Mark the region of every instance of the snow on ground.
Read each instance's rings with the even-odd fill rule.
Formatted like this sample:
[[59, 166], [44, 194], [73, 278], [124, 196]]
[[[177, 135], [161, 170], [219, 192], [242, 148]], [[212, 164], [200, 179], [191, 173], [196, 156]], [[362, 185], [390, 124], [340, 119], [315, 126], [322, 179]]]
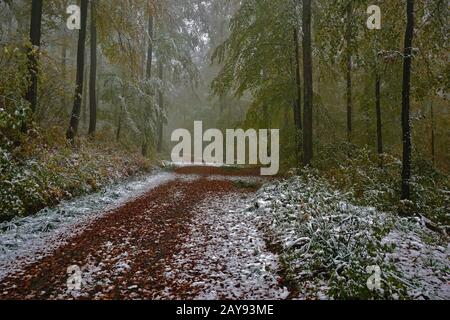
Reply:
[[[132, 262], [132, 255], [126, 250], [132, 250], [136, 249], [130, 245], [131, 239], [127, 237], [121, 239], [120, 244], [114, 244], [110, 242], [105, 243], [98, 251], [105, 253], [103, 260], [99, 262], [97, 257], [88, 256], [86, 265], [79, 267], [82, 275], [81, 291], [68, 289], [59, 293], [57, 297], [53, 296], [52, 299], [61, 300], [75, 298], [89, 298], [88, 292], [96, 290], [94, 289], [99, 287], [107, 289], [97, 291], [93, 299], [100, 299], [104, 298], [105, 293], [112, 292], [115, 288], [112, 279], [118, 278], [130, 271]], [[106, 266], [110, 264], [114, 266], [111, 270]], [[135, 298], [139, 297], [131, 294], [131, 298]], [[127, 289], [134, 289], [130, 287]]]
[[[197, 213], [190, 225], [191, 232], [189, 237], [168, 265], [165, 272], [165, 276], [170, 286], [156, 298], [161, 299], [176, 299], [183, 298], [206, 299], [286, 299], [289, 294], [288, 290], [279, 284], [280, 280], [277, 274], [279, 268], [278, 257], [272, 253], [266, 248], [263, 236], [254, 223], [254, 216], [244, 210], [248, 205], [248, 196], [241, 194], [232, 194], [217, 198], [205, 199], [196, 209]], [[193, 296], [185, 297], [179, 295], [176, 288], [191, 287]]]
[[395, 248], [393, 252], [387, 255], [387, 259], [396, 264], [402, 275], [402, 281], [408, 291], [408, 295], [416, 299], [430, 299], [437, 300], [441, 299], [450, 300], [450, 244], [445, 245], [441, 243], [437, 244], [433, 239], [433, 233], [420, 227], [420, 221], [414, 223], [408, 222], [409, 228], [400, 225], [382, 240], [384, 244], [394, 244]]
[[[301, 299], [346, 299], [351, 298], [374, 299], [450, 299], [450, 248], [448, 240], [428, 230], [419, 219], [400, 217], [393, 213], [382, 213], [373, 208], [353, 206], [346, 200], [346, 195], [335, 190], [323, 179], [314, 174], [305, 173], [302, 177], [295, 177], [266, 186], [258, 192], [249, 211], [254, 213], [258, 225], [274, 243], [281, 247], [280, 260], [285, 264], [287, 276], [296, 282]], [[373, 290], [368, 289], [367, 282], [371, 275], [366, 268], [376, 266], [381, 269], [381, 287]]]
[[172, 173], [161, 172], [138, 178], [129, 182], [116, 185], [100, 192], [64, 202], [54, 208], [43, 210], [39, 213], [30, 217], [16, 218], [11, 221], [0, 224], [0, 281], [10, 272], [16, 272], [22, 266], [38, 260], [64, 243], [65, 239], [83, 230], [85, 224], [107, 213], [112, 209], [135, 198], [160, 185], [180, 177]]
[[[393, 299], [450, 299], [450, 246], [448, 241], [426, 229], [420, 219], [402, 218], [392, 213], [382, 213], [373, 208], [352, 206], [344, 194], [332, 189], [323, 179], [313, 174], [306, 175], [268, 184], [254, 196], [244, 193], [222, 194], [207, 197], [195, 208], [188, 238], [181, 244], [179, 250], [167, 263], [164, 274], [166, 290], [155, 294], [155, 299], [284, 299], [295, 294], [282, 286], [279, 274], [282, 264], [284, 276], [297, 285], [295, 293], [302, 299], [388, 298]], [[106, 190], [102, 192], [66, 202], [53, 209], [44, 210], [35, 216], [15, 219], [10, 222], [0, 224], [0, 281], [11, 271], [16, 271], [50, 253], [87, 225], [110, 210], [164, 183], [177, 179], [195, 180], [200, 177], [195, 175], [186, 176], [170, 173], [157, 173]], [[123, 238], [121, 242], [124, 247], [120, 255], [109, 254], [106, 262], [114, 265], [114, 274], [118, 276], [129, 269], [128, 239]], [[106, 270], [94, 260], [86, 265], [87, 273], [84, 285], [89, 288], [98, 285], [98, 280]], [[371, 291], [367, 288], [367, 267], [379, 266], [381, 270], [381, 287]], [[260, 184], [267, 180], [251, 177], [234, 177], [212, 176], [207, 179], [227, 179], [238, 185]], [[279, 255], [269, 252], [264, 239], [269, 239], [279, 249]], [[112, 243], [104, 243], [106, 252], [111, 249]], [[107, 287], [111, 284], [104, 282], [102, 286]]]

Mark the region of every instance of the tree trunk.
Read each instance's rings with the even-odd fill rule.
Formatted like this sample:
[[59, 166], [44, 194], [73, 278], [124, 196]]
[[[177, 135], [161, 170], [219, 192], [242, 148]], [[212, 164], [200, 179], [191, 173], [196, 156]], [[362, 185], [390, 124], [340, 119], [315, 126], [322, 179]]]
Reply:
[[435, 140], [435, 124], [434, 107], [433, 100], [431, 103], [431, 145], [432, 163], [434, 168], [436, 165], [436, 157]]
[[300, 57], [300, 49], [298, 29], [294, 26], [293, 36], [295, 52], [295, 65], [294, 63], [295, 72], [296, 99], [294, 102], [294, 120], [296, 131], [297, 154], [297, 158], [299, 165], [302, 160], [302, 145], [300, 137], [302, 129], [302, 114], [301, 116], [302, 110], [301, 106], [302, 100], [301, 86]]
[[407, 0], [407, 25], [404, 42], [404, 54], [403, 77], [402, 100], [402, 120], [403, 142], [403, 158], [402, 181], [402, 191], [401, 200], [411, 200], [411, 155], [412, 151], [411, 130], [410, 107], [411, 74], [412, 56], [413, 52], [412, 48], [414, 35], [414, 0]]
[[70, 124], [66, 135], [68, 140], [74, 140], [77, 134], [78, 130], [81, 107], [81, 102], [83, 91], [84, 70], [85, 58], [85, 48], [86, 32], [87, 22], [88, 0], [81, 0], [81, 28], [79, 32], [77, 55], [76, 87], [75, 92], [74, 103], [70, 121]]
[[376, 109], [377, 131], [377, 151], [379, 155], [382, 155], [384, 152], [382, 134], [382, 124], [381, 103], [381, 80], [380, 75], [378, 71], [376, 71], [375, 91], [376, 99]]
[[91, 0], [91, 66], [89, 84], [89, 136], [95, 136], [95, 132], [97, 129], [97, 9], [96, 0]]
[[300, 60], [300, 48], [298, 34], [298, 30], [294, 27], [293, 38], [294, 36], [295, 54], [295, 60], [296, 92], [295, 115], [295, 122], [297, 130], [300, 131], [302, 130], [301, 104], [302, 102], [301, 83]]
[[[154, 24], [154, 20], [152, 12], [151, 13], [149, 9], [148, 26], [148, 33], [149, 39], [147, 51], [146, 74], [146, 79], [149, 81], [152, 77], [152, 72], [153, 50], [153, 46]], [[147, 134], [144, 127], [144, 131], [142, 141], [142, 155], [147, 158], [148, 152], [148, 144], [149, 146]], [[151, 111], [151, 107], [150, 103], [147, 107], [146, 117], [150, 117]], [[149, 88], [149, 94], [154, 94], [151, 92], [151, 88]]]
[[152, 70], [153, 50], [153, 42], [154, 24], [154, 20], [153, 16], [151, 12], [149, 12], [148, 31], [149, 40], [148, 45], [147, 55], [146, 76], [147, 80], [150, 80], [152, 76]]
[[30, 81], [26, 95], [26, 99], [30, 104], [31, 109], [34, 115], [37, 109], [37, 101], [38, 79], [38, 58], [41, 39], [41, 32], [42, 14], [43, 0], [33, 0], [32, 3], [31, 14], [30, 33], [30, 37], [31, 47], [28, 51], [28, 67], [29, 71]]
[[67, 111], [67, 107], [66, 104], [67, 104], [65, 91], [67, 82], [67, 44], [64, 38], [61, 50], [61, 55], [62, 63], [61, 70], [63, 83], [63, 87], [64, 91], [61, 97], [61, 101], [64, 112], [65, 115]]
[[[96, 69], [97, 79], [99, 74], [101, 75], [102, 70], [103, 66], [102, 61], [102, 52], [97, 49], [97, 67]], [[101, 89], [101, 85], [100, 88], [98, 84], [96, 84], [96, 100], [97, 110], [101, 107], [100, 103]]]
[[[161, 153], [163, 148], [163, 141], [164, 119], [164, 95], [162, 89], [160, 89], [158, 93], [159, 109], [158, 133], [157, 131], [158, 136], [157, 149], [158, 153]], [[163, 68], [163, 64], [161, 60], [160, 60], [158, 64], [158, 76], [162, 84], [163, 80], [164, 71]]]
[[[85, 76], [83, 82], [83, 87], [84, 89], [82, 94], [81, 105], [81, 109], [82, 129], [87, 128], [87, 124], [88, 116], [87, 112], [88, 96], [89, 92], [88, 87], [88, 78], [89, 77]], [[84, 70], [84, 74], [87, 75], [89, 70], [89, 66], [85, 63]], [[86, 54], [85, 59], [87, 59], [87, 55]]]
[[353, 120], [352, 121], [353, 115], [353, 103], [352, 80], [352, 42], [351, 44], [352, 38], [352, 4], [350, 0], [347, 9], [347, 19], [346, 42], [347, 49], [346, 58], [346, 64], [347, 68], [346, 77], [347, 84], [346, 88], [347, 102], [347, 134], [348, 142], [352, 142]]
[[121, 133], [122, 127], [122, 122], [123, 110], [123, 106], [121, 106], [119, 112], [119, 116], [117, 129], [116, 136], [116, 142], [119, 142], [120, 140]]
[[303, 30], [304, 34], [303, 39], [303, 55], [304, 77], [304, 105], [303, 128], [303, 164], [306, 166], [310, 165], [313, 155], [313, 138], [312, 140], [313, 132], [313, 81], [312, 58], [312, 47], [311, 24], [311, 0], [303, 0]]
[[97, 94], [96, 90], [97, 70], [97, 40], [96, 11], [96, 0], [91, 0], [91, 27], [90, 34], [91, 32], [90, 55], [91, 62], [90, 65], [90, 82], [89, 86], [90, 114], [89, 128], [88, 132], [89, 136], [95, 136], [96, 131], [97, 119]]

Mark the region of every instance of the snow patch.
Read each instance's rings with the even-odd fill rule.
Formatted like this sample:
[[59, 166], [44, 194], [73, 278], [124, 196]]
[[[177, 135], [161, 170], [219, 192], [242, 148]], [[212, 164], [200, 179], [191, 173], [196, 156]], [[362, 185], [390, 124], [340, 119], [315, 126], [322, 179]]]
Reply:
[[[316, 175], [305, 172], [302, 176], [298, 176], [266, 186], [257, 193], [249, 210], [255, 215], [257, 223], [271, 241], [281, 248], [280, 257], [287, 266], [285, 271], [297, 284], [300, 299], [337, 299], [360, 298], [391, 299], [450, 299], [450, 248], [447, 239], [443, 239], [430, 231], [417, 219], [400, 217], [393, 213], [378, 212], [375, 208], [353, 206], [348, 200], [346, 195], [334, 189], [323, 179]], [[366, 268], [375, 265], [381, 268], [382, 286], [374, 292], [369, 291], [366, 282], [370, 276]]]
[[29, 217], [19, 218], [0, 224], [0, 280], [12, 272], [16, 272], [24, 266], [39, 260], [62, 245], [72, 236], [82, 231], [88, 223], [106, 214], [111, 210], [146, 193], [150, 190], [163, 184], [181, 177], [172, 173], [161, 172], [138, 178], [127, 183], [115, 185], [100, 192], [64, 202], [54, 208], [43, 210], [37, 214]]
[[181, 247], [179, 253], [175, 255], [165, 270], [165, 276], [170, 285], [156, 299], [182, 299], [177, 293], [177, 287], [190, 286], [195, 299], [203, 300], [224, 299], [286, 299], [289, 294], [288, 290], [280, 285], [280, 279], [277, 274], [279, 268], [278, 257], [267, 250], [263, 236], [256, 226], [253, 216], [244, 210], [248, 205], [248, 198], [241, 194], [233, 194], [211, 199], [206, 199], [196, 208], [197, 214], [190, 225], [191, 231], [189, 237]]

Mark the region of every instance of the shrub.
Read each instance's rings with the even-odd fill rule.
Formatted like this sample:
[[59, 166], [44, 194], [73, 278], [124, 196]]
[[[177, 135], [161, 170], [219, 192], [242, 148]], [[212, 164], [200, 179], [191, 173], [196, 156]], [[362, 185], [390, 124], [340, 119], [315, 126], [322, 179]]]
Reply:
[[404, 289], [401, 284], [386, 277], [383, 278], [383, 290], [370, 291], [367, 286], [368, 273], [366, 268], [377, 264], [385, 273], [389, 270], [395, 274], [395, 267], [387, 262], [386, 255], [391, 249], [390, 245], [383, 244], [383, 240], [393, 228], [395, 221], [392, 216], [376, 212], [374, 208], [357, 207], [350, 204], [347, 195], [337, 191], [316, 171], [306, 170], [289, 179], [264, 188], [257, 197], [256, 210], [261, 217], [261, 228], [270, 234], [270, 241], [278, 244], [282, 263], [289, 281], [295, 284], [302, 298], [315, 298], [332, 297], [337, 299], [360, 298], [390, 298], [393, 294], [404, 295]]
[[32, 214], [47, 206], [52, 206], [63, 200], [96, 191], [114, 182], [128, 177], [141, 171], [150, 170], [150, 165], [148, 161], [135, 154], [122, 151], [119, 146], [104, 142], [94, 142], [81, 138], [76, 149], [68, 145], [64, 138], [59, 143], [55, 143], [54, 135], [64, 136], [61, 129], [52, 128], [47, 135], [42, 135], [35, 130], [35, 137], [10, 150], [0, 147], [0, 220], [8, 220], [14, 217]]
[[[400, 201], [401, 172], [402, 166], [401, 161], [389, 155], [378, 156], [366, 148], [357, 148], [351, 144], [344, 143], [324, 147], [318, 155], [314, 165], [335, 187], [346, 192], [350, 193], [352, 201], [356, 204], [373, 206], [381, 210], [390, 211], [396, 211], [403, 205]], [[450, 224], [449, 210], [448, 205], [449, 201], [449, 183], [448, 176], [435, 170], [428, 160], [414, 158], [413, 166], [412, 197], [411, 209], [416, 213], [421, 214], [432, 220], [446, 225]]]

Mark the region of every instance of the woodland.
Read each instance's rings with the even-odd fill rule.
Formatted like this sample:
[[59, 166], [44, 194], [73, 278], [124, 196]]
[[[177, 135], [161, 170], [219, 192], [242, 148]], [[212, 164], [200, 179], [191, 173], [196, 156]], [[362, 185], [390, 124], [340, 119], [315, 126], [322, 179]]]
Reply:
[[[449, 5], [443, 0], [0, 0], [0, 299], [289, 299], [450, 299], [449, 236], [450, 229], [449, 76]], [[170, 161], [175, 144], [170, 137], [179, 128], [190, 134], [200, 122], [203, 130], [215, 129], [216, 137], [225, 137], [228, 130], [255, 130], [279, 133], [280, 174], [267, 178], [258, 174], [267, 162], [249, 167], [240, 163], [217, 166]], [[278, 150], [272, 147], [264, 158], [275, 160]]]

